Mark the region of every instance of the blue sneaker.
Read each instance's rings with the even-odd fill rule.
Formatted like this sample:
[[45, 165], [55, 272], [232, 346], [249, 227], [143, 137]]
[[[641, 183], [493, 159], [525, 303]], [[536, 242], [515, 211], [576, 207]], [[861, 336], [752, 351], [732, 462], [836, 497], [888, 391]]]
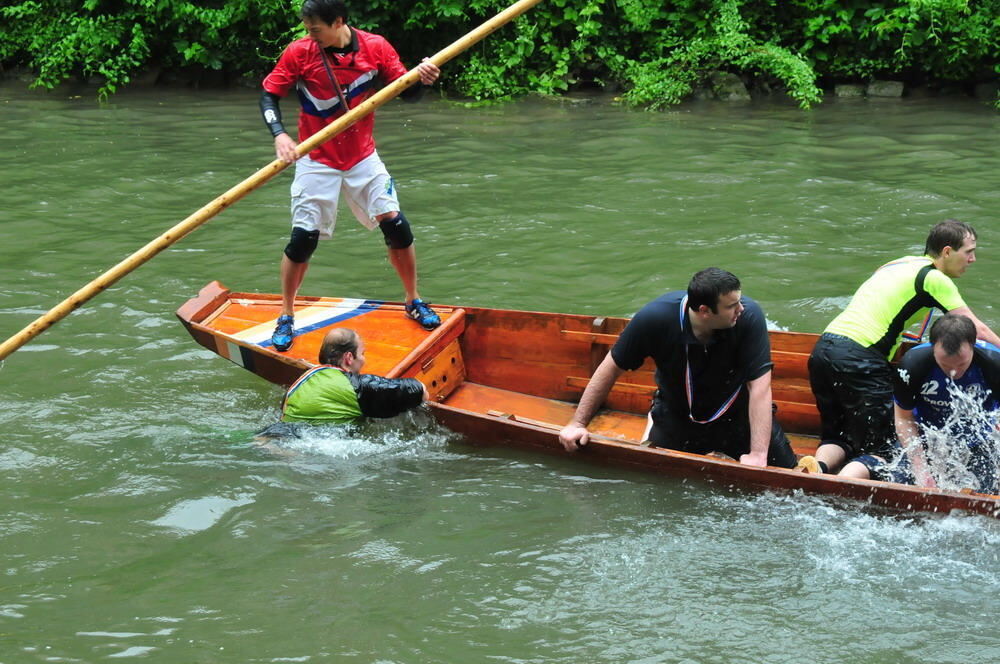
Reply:
[[283, 315], [278, 318], [276, 327], [271, 339], [272, 344], [277, 351], [282, 352], [286, 351], [292, 346], [294, 330], [294, 318], [290, 315]]
[[416, 321], [426, 330], [432, 330], [438, 327], [441, 323], [439, 316], [424, 302], [420, 299], [415, 299], [405, 305], [405, 309], [406, 315]]

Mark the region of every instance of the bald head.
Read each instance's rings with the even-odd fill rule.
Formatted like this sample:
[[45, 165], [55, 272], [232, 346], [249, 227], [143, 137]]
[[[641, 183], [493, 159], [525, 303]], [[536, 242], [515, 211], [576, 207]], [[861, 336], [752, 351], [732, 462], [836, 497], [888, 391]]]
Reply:
[[320, 364], [336, 366], [340, 367], [343, 363], [345, 354], [349, 353], [355, 356], [359, 355], [360, 337], [355, 330], [348, 328], [334, 328], [327, 333], [321, 346], [318, 358]]

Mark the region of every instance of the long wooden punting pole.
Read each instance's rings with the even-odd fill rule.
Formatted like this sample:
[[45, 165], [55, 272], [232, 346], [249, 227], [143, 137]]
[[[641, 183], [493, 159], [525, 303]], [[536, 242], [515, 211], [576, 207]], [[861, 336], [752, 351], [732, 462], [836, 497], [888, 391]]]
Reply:
[[[0, 345], [0, 361], [92, 298], [233, 204], [264, 184], [290, 165], [280, 160], [275, 160], [203, 207], [89, 283]], [[305, 155], [397, 96], [419, 80], [419, 73], [414, 69], [393, 82], [299, 145], [296, 151], [299, 156]], [[508, 23], [541, 2], [541, 0], [520, 0], [428, 59], [440, 67]]]

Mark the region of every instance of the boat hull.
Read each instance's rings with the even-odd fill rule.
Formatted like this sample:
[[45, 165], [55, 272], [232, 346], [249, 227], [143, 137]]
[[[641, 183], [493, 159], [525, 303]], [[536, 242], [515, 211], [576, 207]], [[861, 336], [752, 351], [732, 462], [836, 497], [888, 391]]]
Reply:
[[[737, 486], [832, 495], [909, 511], [950, 512], [956, 509], [1000, 518], [1000, 497], [963, 491], [947, 491], [769, 467], [761, 468], [742, 465], [730, 459], [648, 447], [640, 444], [655, 383], [652, 363], [624, 374], [589, 427], [594, 434], [589, 444], [575, 453], [566, 453], [558, 439], [559, 428], [568, 421], [591, 373], [606, 354], [628, 319], [463, 307], [436, 307], [444, 320], [439, 329], [428, 333], [404, 316], [400, 303], [334, 298], [303, 298], [296, 306], [297, 339], [288, 353], [278, 353], [267, 343], [280, 309], [279, 296], [231, 292], [214, 281], [176, 312], [194, 339], [206, 348], [273, 383], [288, 386], [313, 365], [323, 336], [331, 327], [353, 327], [366, 339], [367, 371], [394, 377], [416, 377], [426, 384], [431, 395], [430, 410], [442, 425], [463, 435], [470, 443], [521, 448], [674, 476], [698, 478]], [[800, 455], [815, 451], [819, 420], [808, 382], [806, 362], [817, 335], [772, 331], [773, 389], [779, 419]]]

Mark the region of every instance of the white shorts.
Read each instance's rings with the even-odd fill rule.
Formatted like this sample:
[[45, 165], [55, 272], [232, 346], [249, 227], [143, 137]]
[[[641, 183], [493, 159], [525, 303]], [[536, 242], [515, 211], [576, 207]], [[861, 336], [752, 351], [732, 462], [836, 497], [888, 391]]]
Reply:
[[375, 216], [400, 210], [394, 183], [379, 155], [375, 152], [347, 171], [338, 170], [304, 156], [296, 161], [294, 178], [291, 188], [292, 225], [310, 231], [319, 231], [321, 239], [328, 239], [333, 235], [337, 216], [338, 201], [342, 194], [358, 221], [370, 230], [378, 225]]

